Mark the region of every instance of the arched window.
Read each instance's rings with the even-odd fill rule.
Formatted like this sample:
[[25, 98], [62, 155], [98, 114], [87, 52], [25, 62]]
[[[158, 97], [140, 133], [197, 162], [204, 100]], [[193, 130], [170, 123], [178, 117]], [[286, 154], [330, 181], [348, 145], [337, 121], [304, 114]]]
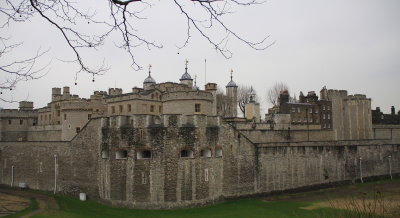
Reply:
[[108, 159], [109, 158], [109, 154], [108, 150], [102, 150], [101, 155], [102, 159]]
[[116, 152], [116, 159], [127, 159], [128, 155], [128, 152], [125, 150], [120, 150]]
[[194, 157], [193, 152], [192, 150], [184, 149], [186, 150], [181, 150], [180, 155], [181, 158], [192, 158]]
[[212, 156], [211, 149], [203, 149], [205, 150], [201, 150], [200, 155], [202, 158], [208, 158]]
[[137, 152], [137, 157], [138, 161], [140, 159], [150, 159], [152, 158], [152, 154], [151, 150], [140, 150], [138, 151]]
[[217, 148], [216, 150], [215, 148], [215, 157], [222, 157], [222, 149], [221, 148]]

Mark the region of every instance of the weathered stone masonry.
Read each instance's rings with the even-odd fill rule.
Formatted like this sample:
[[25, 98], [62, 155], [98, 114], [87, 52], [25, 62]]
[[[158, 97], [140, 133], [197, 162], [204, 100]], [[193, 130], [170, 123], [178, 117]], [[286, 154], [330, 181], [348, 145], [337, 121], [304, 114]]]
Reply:
[[[362, 174], [363, 178], [386, 175], [400, 173], [400, 147], [398, 129], [387, 129], [381, 128], [375, 132], [382, 139], [376, 140], [329, 141], [292, 142], [283, 134], [278, 131], [269, 131], [279, 142], [252, 143], [254, 136], [238, 129], [220, 118], [201, 115], [186, 116], [176, 115], [153, 116], [149, 115], [135, 115], [92, 119], [71, 142], [1, 142], [0, 151], [0, 183], [16, 186], [22, 181], [34, 189], [53, 191], [55, 187], [57, 192], [66, 193], [76, 196], [81, 192], [87, 193], [90, 198], [101, 200], [112, 205], [142, 208], [172, 208], [202, 205], [230, 198], [267, 193], [343, 181], [355, 181], [360, 179]], [[141, 158], [137, 154], [144, 150], [151, 151], [151, 158]], [[181, 157], [181, 150], [193, 150], [193, 157]], [[211, 150], [211, 157], [201, 157], [202, 150]], [[126, 151], [126, 157], [117, 158], [117, 152]], [[217, 150], [222, 150], [222, 157], [216, 157]]]

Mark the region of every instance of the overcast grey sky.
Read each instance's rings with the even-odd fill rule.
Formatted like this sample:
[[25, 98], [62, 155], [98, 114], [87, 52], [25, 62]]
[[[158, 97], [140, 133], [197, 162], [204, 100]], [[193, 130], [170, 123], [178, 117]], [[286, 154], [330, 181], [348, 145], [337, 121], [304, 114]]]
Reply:
[[[261, 5], [243, 8], [225, 18], [225, 23], [246, 39], [256, 41], [270, 34], [270, 42], [277, 41], [273, 46], [264, 51], [256, 51], [233, 39], [229, 41], [229, 45], [234, 54], [229, 60], [218, 54], [212, 48], [198, 33], [193, 32], [190, 44], [178, 54], [176, 46], [182, 44], [185, 39], [185, 19], [170, 1], [151, 1], [154, 5], [143, 14], [148, 18], [137, 25], [137, 30], [145, 36], [162, 44], [165, 48], [148, 50], [144, 48], [138, 48], [135, 52], [137, 60], [145, 69], [140, 71], [131, 70], [128, 55], [114, 46], [113, 39], [109, 39], [106, 45], [97, 52], [91, 52], [86, 59], [93, 63], [99, 63], [104, 59], [110, 69], [105, 75], [97, 77], [93, 84], [90, 75], [79, 74], [78, 85], [74, 86], [74, 67], [58, 60], [72, 59], [73, 55], [57, 31], [38, 17], [29, 22], [10, 25], [9, 33], [15, 41], [24, 41], [24, 45], [12, 53], [15, 58], [34, 53], [39, 47], [52, 50], [41, 60], [47, 62], [51, 60], [51, 69], [44, 78], [19, 84], [15, 91], [2, 93], [6, 96], [11, 96], [16, 100], [33, 100], [35, 107], [43, 107], [51, 100], [51, 87], [70, 86], [72, 93], [88, 98], [94, 90], [106, 90], [114, 86], [123, 88], [124, 92], [129, 92], [134, 85], [140, 87], [147, 74], [147, 65], [152, 64], [152, 76], [158, 82], [172, 81], [177, 83], [184, 72], [185, 59], [189, 60], [189, 74], [198, 76], [198, 85], [203, 88], [205, 70], [204, 59], [207, 58], [207, 82], [214, 82], [223, 87], [229, 82], [230, 69], [234, 69], [234, 79], [238, 84], [252, 85], [263, 100], [267, 90], [276, 82], [284, 82], [289, 85], [291, 93], [298, 95], [299, 91], [307, 92], [313, 90], [318, 92], [324, 85], [329, 89], [346, 89], [351, 94], [360, 93], [372, 98], [372, 107], [380, 106], [387, 113], [392, 105], [400, 110], [400, 71], [400, 0], [390, 0], [270, 0]], [[0, 102], [2, 108], [17, 108], [19, 105]], [[89, 25], [81, 28], [92, 28]], [[262, 107], [267, 107], [264, 101]]]

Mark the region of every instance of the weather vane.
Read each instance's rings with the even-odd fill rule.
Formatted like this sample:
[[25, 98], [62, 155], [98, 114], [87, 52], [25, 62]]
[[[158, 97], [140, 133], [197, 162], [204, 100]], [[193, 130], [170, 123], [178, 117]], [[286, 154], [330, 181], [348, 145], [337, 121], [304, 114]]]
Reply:
[[152, 66], [153, 65], [149, 64], [149, 76], [151, 74], [151, 70]]

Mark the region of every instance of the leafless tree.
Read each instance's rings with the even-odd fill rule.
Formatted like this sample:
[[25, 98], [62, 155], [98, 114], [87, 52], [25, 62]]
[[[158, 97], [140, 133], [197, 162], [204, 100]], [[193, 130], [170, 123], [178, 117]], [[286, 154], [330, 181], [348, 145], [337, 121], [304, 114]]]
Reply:
[[[135, 57], [135, 49], [140, 46], [144, 46], [150, 49], [164, 47], [158, 43], [143, 37], [135, 27], [143, 19], [142, 12], [148, 9], [158, 1], [146, 0], [116, 0], [100, 1], [85, 7], [85, 1], [61, 0], [3, 0], [0, 6], [0, 19], [5, 23], [0, 23], [0, 27], [6, 28], [15, 23], [29, 21], [35, 17], [40, 17], [44, 23], [56, 29], [74, 56], [73, 60], [67, 62], [74, 62], [79, 68], [75, 73], [75, 77], [82, 72], [96, 75], [102, 74], [109, 69], [103, 64], [92, 66], [87, 63], [87, 58], [84, 51], [95, 50], [100, 47], [111, 34], [116, 33], [120, 41], [115, 42], [118, 47], [126, 50], [131, 60], [131, 66], [136, 70], [142, 69]], [[230, 28], [222, 19], [226, 15], [231, 13], [237, 8], [261, 4], [258, 0], [173, 0], [169, 2], [180, 11], [187, 25], [186, 38], [182, 45], [177, 48], [178, 52], [187, 46], [193, 33], [201, 35], [215, 50], [226, 58], [230, 58], [232, 54], [228, 47], [228, 40], [233, 38], [257, 50], [264, 50], [274, 43], [267, 40], [268, 36], [256, 42], [249, 41]], [[108, 3], [108, 14], [101, 13], [97, 14], [94, 6]], [[200, 18], [194, 15], [193, 8], [202, 12]], [[220, 39], [214, 31], [224, 32], [224, 36]], [[89, 24], [97, 28], [86, 28]], [[93, 29], [100, 30], [93, 33]]]
[[41, 78], [46, 73], [45, 70], [48, 65], [38, 67], [36, 63], [39, 58], [47, 52], [39, 49], [35, 54], [31, 56], [26, 58], [16, 59], [12, 58], [12, 50], [22, 45], [22, 43], [17, 43], [13, 44], [9, 43], [10, 38], [5, 38], [0, 36], [0, 101], [7, 102], [14, 102], [13, 98], [3, 97], [3, 92], [7, 90], [12, 90], [16, 87], [19, 82], [23, 81], [27, 81]]
[[226, 95], [225, 95], [223, 90], [220, 88], [219, 87], [216, 94], [217, 102], [217, 112], [219, 116], [225, 117], [227, 115], [229, 106], [229, 100]]
[[[249, 95], [252, 91], [255, 95], [256, 93], [251, 86], [245, 85], [239, 85], [238, 88], [238, 102], [239, 108], [243, 114], [244, 117], [245, 113], [245, 105], [250, 102], [250, 95]], [[259, 101], [256, 99], [258, 98], [257, 95], [255, 101]]]
[[273, 87], [270, 88], [267, 92], [267, 103], [271, 104], [273, 106], [279, 106], [279, 97], [281, 92], [284, 91], [289, 91], [288, 85], [286, 83], [280, 82], [276, 82]]

